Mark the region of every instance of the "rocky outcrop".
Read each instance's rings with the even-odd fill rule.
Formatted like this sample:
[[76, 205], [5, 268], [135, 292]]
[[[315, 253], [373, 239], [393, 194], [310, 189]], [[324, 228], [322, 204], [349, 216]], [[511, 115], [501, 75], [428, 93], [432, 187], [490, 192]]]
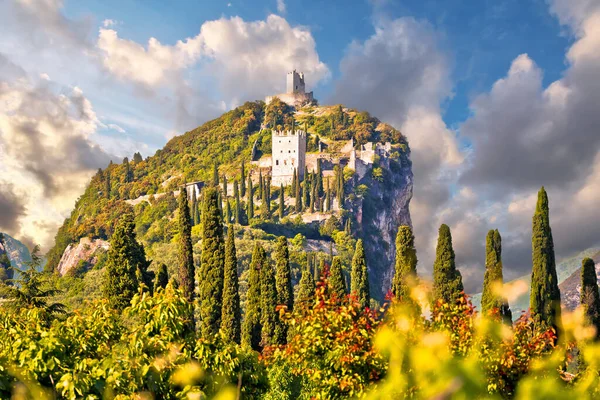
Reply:
[[3, 248], [7, 255], [10, 261], [12, 266], [20, 270], [23, 270], [27, 268], [26, 263], [31, 261], [31, 256], [29, 251], [25, 245], [20, 241], [15, 239], [8, 234], [4, 233], [4, 244]]
[[72, 244], [68, 245], [63, 254], [56, 271], [62, 276], [77, 271], [80, 267], [82, 263], [85, 263], [85, 269], [90, 269], [97, 263], [99, 254], [107, 251], [109, 247], [109, 242], [101, 239], [92, 239], [85, 237], [76, 244]]
[[[413, 191], [413, 176], [409, 154], [404, 153], [398, 159], [382, 158], [375, 167], [380, 168], [383, 172], [383, 177], [376, 179], [372, 175], [373, 164], [361, 179], [355, 176], [352, 189], [355, 193], [350, 195], [351, 213], [355, 217], [357, 225], [353, 229], [356, 236], [362, 238], [364, 242], [370, 276], [371, 295], [377, 299], [382, 300], [390, 288], [394, 271], [395, 255], [395, 239], [399, 225], [407, 225], [412, 226], [409, 210], [409, 206]], [[364, 187], [368, 189], [363, 195]]]

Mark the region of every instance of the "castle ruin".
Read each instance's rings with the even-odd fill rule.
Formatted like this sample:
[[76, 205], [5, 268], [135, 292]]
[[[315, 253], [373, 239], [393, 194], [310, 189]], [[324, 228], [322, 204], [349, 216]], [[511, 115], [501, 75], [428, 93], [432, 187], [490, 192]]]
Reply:
[[298, 107], [310, 103], [314, 101], [313, 92], [306, 92], [304, 76], [302, 72], [298, 73], [295, 69], [291, 72], [288, 71], [286, 85], [286, 93], [284, 93], [272, 96], [267, 96], [265, 100], [266, 104], [268, 104], [276, 97], [280, 99], [283, 102], [293, 107]]

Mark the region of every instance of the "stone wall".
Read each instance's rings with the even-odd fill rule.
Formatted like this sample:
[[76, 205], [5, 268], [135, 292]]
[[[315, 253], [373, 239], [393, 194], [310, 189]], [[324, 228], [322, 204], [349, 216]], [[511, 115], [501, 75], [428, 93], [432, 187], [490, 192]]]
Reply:
[[271, 168], [272, 186], [278, 186], [282, 184], [285, 186], [292, 184], [294, 173], [298, 170], [301, 178], [303, 178], [305, 165], [306, 134], [302, 131], [291, 132], [291, 131], [284, 132], [272, 131], [272, 143]]

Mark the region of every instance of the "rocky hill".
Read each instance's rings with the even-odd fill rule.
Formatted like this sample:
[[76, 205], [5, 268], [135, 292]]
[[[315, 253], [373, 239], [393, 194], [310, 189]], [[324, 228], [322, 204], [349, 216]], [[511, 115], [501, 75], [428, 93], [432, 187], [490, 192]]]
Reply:
[[[344, 207], [331, 210], [296, 213], [290, 187], [285, 188], [285, 216], [264, 220], [256, 217], [243, 222], [235, 229], [238, 234], [242, 286], [253, 240], [264, 240], [266, 248], [278, 234], [304, 243], [292, 257], [293, 268], [296, 273], [307, 259], [306, 239], [320, 242], [318, 248], [331, 249], [343, 256], [347, 269], [350, 265], [351, 249], [357, 238], [364, 238], [371, 277], [371, 288], [374, 296], [381, 299], [389, 286], [393, 266], [394, 238], [398, 225], [411, 223], [409, 212], [413, 181], [408, 143], [400, 132], [366, 113], [340, 106], [323, 106], [309, 105], [297, 110], [275, 99], [267, 105], [261, 101], [247, 103], [193, 130], [172, 139], [152, 156], [144, 159], [139, 154], [118, 164], [113, 162], [94, 176], [69, 217], [58, 231], [54, 246], [48, 254], [47, 270], [61, 272], [76, 270], [80, 262], [88, 263], [95, 256], [84, 247], [99, 240], [108, 241], [120, 216], [128, 212], [134, 212], [138, 239], [144, 246], [149, 259], [166, 264], [173, 272], [176, 264], [176, 247], [173, 240], [177, 233], [175, 195], [182, 184], [196, 181], [207, 182], [213, 180], [213, 169], [217, 164], [219, 177], [230, 183], [224, 197], [223, 209], [234, 200], [231, 185], [235, 180], [239, 184], [250, 176], [257, 188], [260, 176], [269, 174], [260, 162], [271, 155], [271, 130], [301, 129], [307, 132], [307, 160], [321, 159], [329, 170], [322, 173], [323, 187], [328, 179], [334, 196], [338, 189], [333, 181], [339, 174], [343, 176]], [[368, 162], [360, 168], [351, 169], [342, 149], [353, 148], [370, 156]], [[200, 225], [192, 229], [195, 251], [199, 251]], [[271, 197], [272, 209], [276, 211], [280, 189], [274, 186]], [[327, 251], [316, 251], [317, 264], [328, 256]], [[307, 171], [316, 173], [316, 163], [307, 162]], [[248, 194], [240, 197], [244, 209], [248, 204]], [[258, 197], [254, 202], [255, 207], [261, 206]], [[245, 173], [242, 179], [242, 163]]]
[[3, 237], [3, 239], [0, 243], [0, 254], [6, 254], [10, 262], [13, 267], [22, 270], [26, 268], [25, 262], [31, 261], [31, 256], [29, 250], [23, 243], [16, 239], [5, 233], [0, 233]]

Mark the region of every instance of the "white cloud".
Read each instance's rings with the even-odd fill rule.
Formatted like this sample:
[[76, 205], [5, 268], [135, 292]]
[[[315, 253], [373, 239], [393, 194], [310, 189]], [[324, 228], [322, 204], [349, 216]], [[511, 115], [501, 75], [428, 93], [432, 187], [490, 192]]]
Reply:
[[281, 14], [285, 14], [286, 12], [286, 5], [284, 0], [277, 0], [277, 11]]
[[110, 19], [105, 19], [102, 24], [105, 28], [107, 28], [113, 26], [117, 24], [117, 21]]

